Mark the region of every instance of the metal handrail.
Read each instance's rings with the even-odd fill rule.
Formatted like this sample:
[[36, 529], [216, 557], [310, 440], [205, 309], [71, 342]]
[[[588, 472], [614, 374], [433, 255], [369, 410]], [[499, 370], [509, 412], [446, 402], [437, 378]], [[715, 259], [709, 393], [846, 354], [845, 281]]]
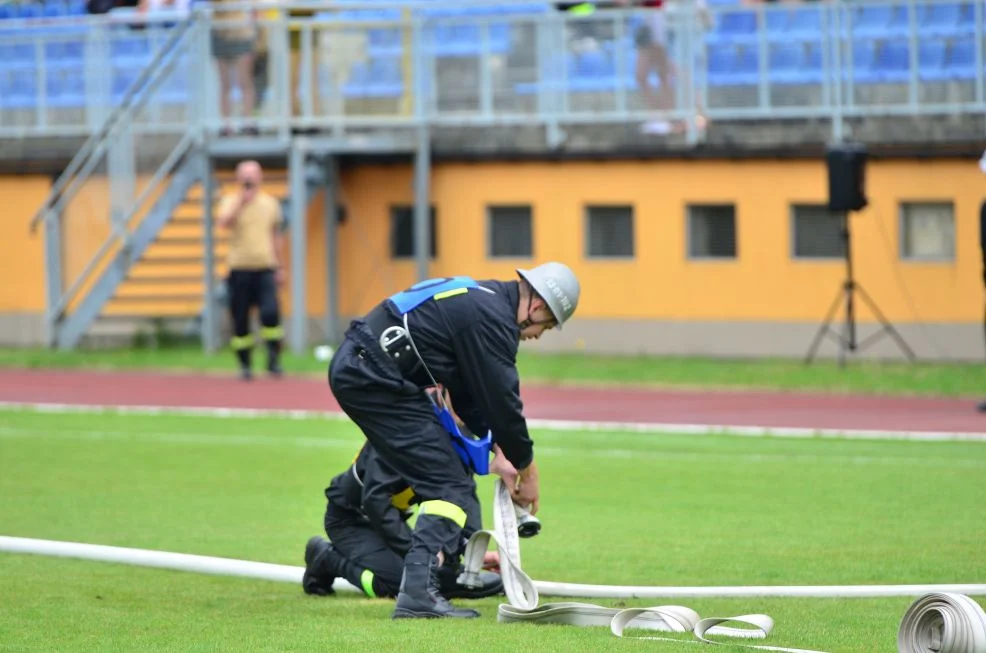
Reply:
[[119, 221], [120, 227], [115, 227], [111, 233], [73, 283], [61, 296], [60, 300], [50, 312], [54, 315], [58, 315], [65, 309], [72, 298], [84, 282], [89, 276], [114, 242], [129, 234], [129, 230], [126, 225], [138, 214], [151, 194], [152, 190], [156, 190], [165, 177], [169, 174], [194, 143], [196, 138], [195, 130], [189, 129], [178, 144], [161, 165], [135, 202], [123, 220]]
[[[30, 233], [35, 233], [39, 223], [47, 218], [54, 209], [73, 196], [79, 184], [69, 185], [80, 178], [75, 175], [85, 166], [89, 167], [79, 176], [87, 177], [97, 158], [102, 152], [105, 141], [118, 125], [125, 115], [131, 115], [144, 106], [146, 99], [156, 86], [160, 84], [162, 68], [157, 65], [168, 56], [195, 24], [195, 16], [191, 15], [177, 23], [162, 46], [124, 95], [118, 106], [114, 108], [101, 127], [92, 133], [59, 177], [45, 201], [32, 217], [30, 223]], [[147, 89], [141, 88], [157, 74], [156, 82]], [[134, 98], [143, 90], [147, 90], [139, 101], [134, 102]]]

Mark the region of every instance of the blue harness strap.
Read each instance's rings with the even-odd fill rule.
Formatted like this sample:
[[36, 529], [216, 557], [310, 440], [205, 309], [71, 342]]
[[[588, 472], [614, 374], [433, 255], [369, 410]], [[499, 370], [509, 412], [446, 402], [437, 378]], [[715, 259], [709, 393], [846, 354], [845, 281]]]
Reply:
[[490, 432], [482, 439], [476, 439], [465, 436], [460, 430], [454, 418], [448, 408], [440, 405], [429, 395], [437, 418], [440, 423], [450, 435], [453, 447], [462, 461], [478, 475], [487, 475], [489, 471], [489, 461], [492, 445], [492, 437]]
[[423, 304], [430, 299], [438, 300], [447, 297], [466, 292], [470, 289], [479, 287], [478, 283], [470, 277], [464, 276], [430, 279], [418, 283], [406, 290], [401, 291], [389, 297], [399, 311], [403, 315]]
[[[479, 475], [487, 475], [489, 471], [489, 460], [492, 447], [492, 436], [490, 432], [483, 438], [473, 438], [465, 436], [460, 430], [451, 412], [441, 399], [437, 401], [429, 394], [437, 419], [444, 429], [449, 433], [453, 447], [463, 463]], [[482, 288], [475, 280], [465, 275], [447, 278], [439, 278], [422, 281], [408, 289], [394, 294], [389, 299], [406, 320], [407, 314], [431, 299], [438, 301], [445, 298], [465, 293], [474, 288]], [[437, 383], [432, 376], [416, 347], [415, 352], [433, 382]], [[406, 326], [407, 335], [413, 346], [413, 340]]]

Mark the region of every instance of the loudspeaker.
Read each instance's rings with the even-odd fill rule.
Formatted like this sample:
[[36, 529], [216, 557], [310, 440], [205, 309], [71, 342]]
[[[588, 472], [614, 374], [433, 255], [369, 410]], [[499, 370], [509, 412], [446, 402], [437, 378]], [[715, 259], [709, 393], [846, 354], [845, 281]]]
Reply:
[[826, 158], [828, 174], [828, 207], [830, 211], [859, 211], [868, 204], [865, 194], [865, 166], [867, 159], [867, 153], [865, 147], [859, 144], [843, 144], [829, 148]]

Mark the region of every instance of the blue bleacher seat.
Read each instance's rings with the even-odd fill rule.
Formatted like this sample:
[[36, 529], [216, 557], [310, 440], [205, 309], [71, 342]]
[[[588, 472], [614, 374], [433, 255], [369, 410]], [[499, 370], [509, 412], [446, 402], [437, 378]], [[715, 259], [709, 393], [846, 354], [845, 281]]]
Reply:
[[854, 37], [886, 37], [890, 30], [890, 26], [897, 8], [891, 5], [876, 5], [855, 8], [850, 17]]
[[940, 38], [925, 38], [919, 44], [919, 57], [918, 68], [920, 81], [941, 81], [946, 78], [945, 59], [947, 44], [945, 40]]
[[814, 84], [820, 84], [824, 81], [825, 73], [823, 54], [823, 43], [810, 42], [806, 44], [807, 50], [802, 73], [805, 83]]
[[37, 102], [37, 79], [33, 70], [18, 69], [10, 71], [5, 87], [0, 94], [0, 106], [7, 109], [30, 109], [35, 107]]
[[43, 16], [47, 18], [55, 18], [68, 15], [68, 7], [63, 2], [56, 0], [45, 0], [43, 8]]
[[786, 31], [788, 37], [803, 40], [820, 40], [822, 36], [823, 15], [820, 7], [816, 5], [808, 5], [795, 7]]
[[168, 76], [155, 91], [150, 102], [167, 105], [183, 104], [189, 101], [189, 91], [193, 82], [190, 65], [182, 65], [181, 60]]
[[769, 40], [777, 40], [782, 39], [788, 27], [791, 17], [791, 13], [785, 6], [776, 5], [768, 5], [764, 15], [767, 33]]
[[802, 71], [805, 66], [805, 58], [806, 52], [803, 44], [796, 42], [771, 45], [769, 57], [769, 79], [771, 84], [784, 85], [805, 83], [802, 78]]
[[120, 65], [130, 67], [148, 64], [152, 57], [152, 49], [150, 41], [146, 34], [138, 32], [134, 34], [116, 35], [110, 40], [109, 45], [110, 58], [114, 65]]
[[750, 46], [737, 48], [721, 45], [710, 51], [709, 58], [708, 81], [711, 86], [731, 86], [756, 85], [760, 79], [758, 51], [755, 46]]
[[881, 43], [877, 52], [875, 63], [878, 79], [882, 83], [907, 83], [910, 79], [910, 46], [908, 40], [889, 40]]
[[865, 84], [871, 84], [880, 82], [879, 72], [875, 66], [876, 50], [877, 41], [870, 39], [855, 39], [851, 45], [851, 52], [844, 52], [842, 56], [842, 71], [841, 75], [844, 80], [850, 79], [849, 67], [851, 62], [851, 78], [854, 83]]
[[[972, 6], [955, 2], [940, 1], [927, 5], [921, 5], [918, 9], [918, 23], [921, 36], [950, 36], [958, 34], [966, 24], [974, 29], [974, 17], [971, 12]], [[967, 17], [967, 21], [963, 24], [963, 17]], [[968, 9], [968, 16], [964, 15]]]
[[897, 6], [892, 14], [891, 19], [886, 31], [888, 37], [907, 37], [911, 30], [910, 23], [911, 22], [909, 6], [904, 5]]
[[37, 63], [37, 54], [35, 45], [22, 39], [19, 39], [8, 44], [3, 55], [10, 58], [5, 60], [10, 64], [21, 67], [28, 67], [33, 68]]
[[547, 13], [554, 9], [548, 2], [543, 3], [530, 4], [509, 4], [505, 3], [499, 4], [493, 6], [494, 12], [499, 15], [506, 16], [514, 16], [537, 15]]
[[708, 35], [707, 40], [710, 44], [734, 44], [755, 42], [757, 38], [757, 24], [758, 20], [757, 13], [751, 10], [739, 10], [719, 13], [717, 16], [716, 25], [713, 31]]
[[975, 39], [969, 38], [965, 38], [953, 41], [946, 56], [945, 64], [946, 78], [952, 81], [970, 81], [976, 78], [977, 71], [976, 62]]
[[618, 84], [615, 61], [611, 53], [601, 50], [591, 50], [569, 59], [568, 76], [566, 88], [576, 92], [611, 92], [617, 89]]
[[44, 7], [39, 3], [21, 3], [17, 9], [17, 15], [12, 17], [23, 19], [31, 19], [44, 17]]
[[114, 103], [119, 103], [140, 75], [142, 69], [135, 67], [124, 67], [120, 66], [113, 69], [111, 79], [111, 98]]
[[82, 108], [85, 104], [85, 91], [83, 70], [63, 71], [48, 76], [46, 80], [46, 105], [51, 108]]

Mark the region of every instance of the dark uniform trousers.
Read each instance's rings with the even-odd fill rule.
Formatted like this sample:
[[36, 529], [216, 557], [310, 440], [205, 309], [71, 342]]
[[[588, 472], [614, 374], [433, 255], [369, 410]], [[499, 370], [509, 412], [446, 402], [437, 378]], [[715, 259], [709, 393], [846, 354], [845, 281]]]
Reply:
[[361, 429], [370, 443], [386, 463], [410, 485], [419, 500], [418, 517], [412, 535], [411, 547], [404, 561], [405, 568], [415, 565], [434, 566], [437, 553], [458, 551], [468, 511], [479, 511], [472, 477], [454, 450], [449, 435], [436, 420], [431, 404], [419, 387], [405, 380], [394, 362], [381, 351], [375, 336], [365, 324], [354, 324], [329, 365], [329, 384], [340, 406]]
[[233, 329], [232, 346], [242, 366], [249, 367], [251, 362], [251, 352], [253, 345], [253, 339], [250, 334], [250, 310], [254, 305], [258, 309], [261, 325], [261, 338], [267, 342], [269, 361], [276, 361], [280, 351], [280, 344], [283, 337], [283, 327], [281, 326], [276, 284], [273, 269], [234, 269], [229, 272], [228, 283], [228, 292]]
[[399, 553], [390, 548], [381, 536], [366, 519], [353, 511], [337, 507], [329, 502], [325, 515], [325, 530], [334, 547], [349, 563], [343, 566], [343, 577], [357, 587], [361, 587], [366, 595], [375, 598], [392, 598], [397, 596], [403, 571], [404, 559]]
[[[405, 557], [411, 545], [411, 534], [406, 523], [411, 514], [411, 507], [419, 501], [412, 488], [383, 461], [371, 445], [365, 443], [348, 469], [334, 477], [325, 491], [327, 501], [324, 524], [325, 531], [339, 557], [334, 575], [340, 575], [372, 598], [396, 597], [399, 591]], [[440, 591], [448, 598], [465, 595], [469, 591], [457, 584], [461, 561], [468, 537], [482, 527], [482, 517], [473, 482], [473, 500], [467, 508], [466, 524], [457, 550], [446, 549], [445, 563], [439, 570]]]

